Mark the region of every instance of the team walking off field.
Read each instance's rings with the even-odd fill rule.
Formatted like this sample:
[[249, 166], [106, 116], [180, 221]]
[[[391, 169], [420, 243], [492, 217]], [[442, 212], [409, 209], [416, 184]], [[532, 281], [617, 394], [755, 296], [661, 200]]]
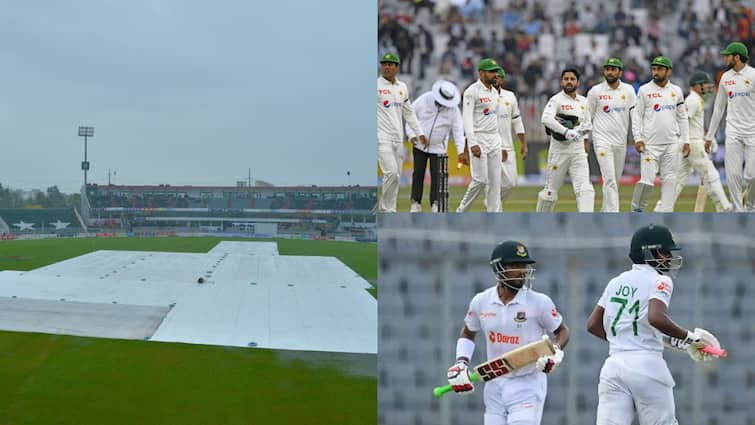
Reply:
[[[624, 65], [620, 58], [610, 57], [603, 62], [603, 81], [587, 89], [586, 95], [580, 94], [580, 70], [568, 66], [559, 73], [561, 90], [550, 98], [543, 108], [540, 120], [547, 136], [548, 150], [543, 172], [544, 185], [532, 202], [534, 211], [550, 212], [556, 209], [561, 186], [570, 179], [578, 212], [595, 212], [596, 200], [588, 159], [592, 150], [599, 169], [602, 199], [600, 212], [619, 212], [621, 204], [620, 194], [628, 147], [633, 145], [639, 157], [639, 179], [634, 182], [629, 211], [673, 212], [692, 172], [696, 172], [701, 182], [694, 211], [704, 210], [706, 194], [717, 211], [755, 211], [755, 195], [751, 193], [755, 178], [755, 70], [748, 65], [749, 51], [743, 43], [733, 42], [720, 52], [728, 69], [719, 80], [711, 119], [706, 132], [704, 113], [705, 99], [712, 93], [713, 79], [705, 71], [694, 72], [683, 87], [671, 82], [674, 67], [670, 57], [657, 56], [648, 64], [653, 78], [636, 90], [622, 80]], [[396, 212], [403, 160], [407, 159], [402, 141], [411, 140], [414, 168], [411, 181], [411, 212], [421, 212], [424, 180], [428, 160], [430, 165], [429, 211], [442, 211], [438, 201], [448, 199], [448, 175], [447, 164], [449, 140], [453, 140], [458, 154], [458, 167], [469, 166], [471, 177], [462, 198], [455, 200], [457, 212], [471, 211], [480, 197], [485, 212], [507, 211], [506, 203], [524, 178], [517, 173], [517, 156], [522, 162], [529, 153], [519, 102], [515, 93], [505, 89], [506, 71], [492, 58], [479, 60], [476, 81], [461, 90], [449, 81], [438, 80], [432, 89], [410, 104], [407, 86], [396, 78], [400, 61], [397, 55], [387, 52], [381, 58], [381, 75], [378, 79], [378, 161], [383, 177], [379, 207], [381, 212]], [[716, 135], [725, 113], [726, 120], [724, 166], [729, 199], [710, 156], [717, 148]], [[658, 178], [660, 182], [660, 197], [653, 207], [648, 205]]]

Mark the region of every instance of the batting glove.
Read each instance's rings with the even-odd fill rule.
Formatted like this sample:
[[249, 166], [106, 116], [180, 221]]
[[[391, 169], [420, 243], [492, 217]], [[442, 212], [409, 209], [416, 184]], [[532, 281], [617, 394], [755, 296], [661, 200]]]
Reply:
[[564, 355], [563, 351], [559, 347], [555, 345], [555, 354], [550, 356], [543, 356], [538, 359], [536, 363], [536, 368], [541, 371], [545, 373], [549, 373], [555, 370], [559, 366], [563, 359]]
[[710, 355], [706, 353], [699, 351], [706, 345], [702, 340], [702, 336], [698, 329], [695, 329], [695, 331], [688, 331], [687, 336], [684, 341], [687, 345], [686, 349], [689, 356], [696, 362], [710, 360]]
[[456, 393], [469, 394], [474, 391], [474, 386], [470, 378], [469, 371], [468, 362], [464, 360], [458, 360], [455, 364], [448, 369], [448, 373], [447, 375], [449, 384], [451, 384], [452, 388]]

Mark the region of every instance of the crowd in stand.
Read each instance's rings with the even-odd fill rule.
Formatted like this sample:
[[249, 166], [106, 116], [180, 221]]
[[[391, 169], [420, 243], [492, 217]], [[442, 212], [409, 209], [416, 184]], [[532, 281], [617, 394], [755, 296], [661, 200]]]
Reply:
[[[386, 52], [396, 52], [402, 60], [400, 73], [413, 76], [413, 94], [428, 89], [433, 81], [426, 81], [430, 69], [437, 71], [430, 78], [444, 78], [456, 82], [462, 89], [477, 78], [476, 65], [481, 57], [497, 58], [507, 73], [507, 88], [525, 96], [540, 95], [549, 96], [558, 91], [560, 70], [567, 65], [575, 65], [583, 71], [582, 92], [601, 80], [601, 64], [609, 56], [622, 58], [625, 65], [624, 80], [637, 88], [650, 79], [650, 60], [659, 55], [670, 56], [674, 62], [673, 79], [684, 87], [688, 75], [697, 70], [703, 70], [715, 78], [724, 68], [718, 52], [731, 41], [742, 41], [752, 50], [755, 45], [755, 28], [752, 11], [744, 1], [711, 0], [704, 12], [696, 13], [692, 0], [674, 1], [631, 1], [631, 9], [622, 9], [619, 2], [611, 3], [611, 9], [600, 2], [595, 6], [573, 1], [560, 13], [549, 13], [542, 0], [448, 0], [443, 7], [431, 0], [380, 0], [378, 11], [378, 57]], [[557, 49], [568, 45], [567, 59], [555, 59], [541, 54], [549, 45]], [[572, 40], [583, 34], [603, 36], [592, 37], [587, 48], [576, 49], [576, 43], [560, 43], [563, 39]], [[606, 40], [608, 45], [597, 45], [597, 39]], [[644, 16], [641, 22], [634, 15]], [[643, 9], [643, 14], [633, 13]]]

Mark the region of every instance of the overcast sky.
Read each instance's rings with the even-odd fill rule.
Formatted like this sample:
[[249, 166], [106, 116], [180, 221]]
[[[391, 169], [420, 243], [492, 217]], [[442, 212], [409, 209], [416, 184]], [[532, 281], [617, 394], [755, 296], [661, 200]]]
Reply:
[[115, 171], [114, 184], [229, 185], [246, 178], [249, 167], [253, 177], [279, 185], [337, 185], [349, 182], [364, 185], [375, 185], [374, 47], [376, 38], [374, 1], [335, 0], [321, 1], [96, 0], [49, 1], [4, 2], [0, 23], [0, 144], [0, 183], [15, 188], [45, 188], [56, 184], [64, 192], [77, 192], [82, 184], [83, 139], [77, 136], [78, 125], [95, 126], [95, 137], [88, 142], [89, 182], [106, 183], [108, 167]]

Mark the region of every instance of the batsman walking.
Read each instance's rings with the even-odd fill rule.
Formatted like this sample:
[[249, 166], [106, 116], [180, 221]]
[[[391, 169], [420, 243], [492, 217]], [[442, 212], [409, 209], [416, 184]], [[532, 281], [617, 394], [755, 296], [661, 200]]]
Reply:
[[674, 288], [674, 279], [682, 264], [682, 257], [672, 252], [682, 249], [677, 246], [671, 233], [665, 226], [651, 224], [637, 230], [632, 237], [629, 256], [634, 264], [631, 270], [622, 273], [609, 282], [588, 320], [587, 331], [609, 343], [609, 355], [600, 371], [599, 392], [596, 425], [631, 425], [636, 416], [641, 424], [676, 424], [673, 390], [675, 383], [663, 357], [664, 347], [687, 352], [694, 361], [707, 361], [714, 357], [700, 350], [707, 345], [720, 347], [716, 338], [704, 329], [687, 330], [676, 324], [668, 315], [667, 311]]
[[456, 362], [448, 369], [448, 381], [456, 393], [470, 393], [475, 390], [470, 375], [469, 364], [475, 348], [474, 338], [479, 332], [485, 335], [487, 350], [487, 359], [491, 360], [519, 347], [539, 340], [545, 335], [555, 334], [555, 354], [551, 356], [542, 356], [535, 363], [486, 382], [484, 386], [484, 425], [540, 425], [547, 389], [546, 373], [554, 371], [563, 360], [563, 349], [569, 341], [569, 330], [549, 296], [530, 289], [535, 269], [531, 266], [535, 263], [524, 244], [514, 241], [504, 241], [492, 251], [490, 264], [496, 279], [496, 285], [474, 296], [471, 302], [456, 347]]

